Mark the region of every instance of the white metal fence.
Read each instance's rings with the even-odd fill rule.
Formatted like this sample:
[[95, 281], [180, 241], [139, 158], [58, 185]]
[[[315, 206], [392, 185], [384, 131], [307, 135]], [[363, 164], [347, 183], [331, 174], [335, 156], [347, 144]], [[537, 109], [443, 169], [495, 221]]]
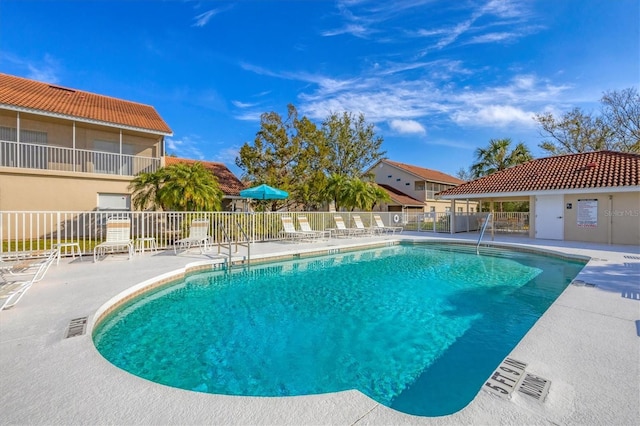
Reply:
[[[213, 244], [225, 244], [231, 242], [256, 242], [283, 239], [281, 215], [291, 216], [295, 221], [298, 215], [307, 216], [313, 230], [325, 230], [336, 227], [333, 215], [340, 215], [349, 228], [354, 226], [351, 216], [358, 214], [367, 228], [374, 225], [373, 215], [380, 215], [385, 225], [403, 226], [406, 231], [451, 233], [451, 216], [446, 213], [405, 214], [398, 212], [276, 212], [253, 213], [231, 212], [169, 212], [87, 211], [50, 212], [44, 211], [0, 211], [0, 253], [45, 250], [62, 243], [77, 243], [84, 254], [89, 252], [106, 237], [106, 222], [109, 217], [126, 217], [131, 219], [132, 227], [131, 234], [133, 239], [154, 238], [159, 249], [171, 248], [175, 240], [188, 236], [190, 223], [196, 219], [208, 219], [210, 224], [209, 234]], [[528, 213], [494, 213], [494, 230], [500, 232], [528, 232]], [[456, 232], [474, 232], [479, 230], [483, 219], [488, 213], [478, 213], [469, 215], [456, 215]]]

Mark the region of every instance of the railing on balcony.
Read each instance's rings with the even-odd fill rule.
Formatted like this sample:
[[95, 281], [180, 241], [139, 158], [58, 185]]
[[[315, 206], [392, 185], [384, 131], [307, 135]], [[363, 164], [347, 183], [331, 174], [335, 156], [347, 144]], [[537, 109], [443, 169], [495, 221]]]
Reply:
[[0, 167], [10, 167], [46, 170], [69, 171], [128, 176], [133, 176], [141, 172], [154, 172], [160, 167], [160, 158], [110, 153], [97, 151], [67, 148], [36, 144], [20, 143], [8, 141], [0, 141]]

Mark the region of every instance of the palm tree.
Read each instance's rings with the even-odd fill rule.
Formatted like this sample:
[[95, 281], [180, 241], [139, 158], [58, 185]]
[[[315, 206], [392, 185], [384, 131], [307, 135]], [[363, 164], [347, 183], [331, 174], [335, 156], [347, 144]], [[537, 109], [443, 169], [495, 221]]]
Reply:
[[215, 176], [200, 163], [194, 163], [190, 165], [182, 163], [177, 163], [166, 168], [167, 178], [162, 187], [160, 193], [160, 198], [161, 202], [172, 210], [183, 211], [210, 211], [219, 210], [221, 206], [222, 194]]
[[154, 172], [138, 174], [128, 188], [133, 191], [133, 202], [135, 207], [139, 209], [151, 208], [155, 209], [183, 211], [212, 211], [220, 209], [223, 194], [214, 175], [200, 163], [187, 164], [183, 163], [178, 163], [160, 169]]
[[323, 191], [323, 198], [330, 202], [334, 202], [334, 207], [338, 212], [344, 201], [344, 194], [348, 179], [345, 175], [334, 173], [328, 178], [327, 183]]
[[[478, 148], [476, 151], [476, 157], [477, 161], [471, 167], [471, 171], [474, 178], [486, 176], [513, 166], [527, 162], [533, 158], [527, 146], [522, 143], [518, 143], [512, 151], [508, 151], [512, 141], [509, 137], [502, 139], [491, 139], [487, 148]], [[503, 210], [502, 201], [499, 204], [499, 211]]]
[[132, 199], [135, 208], [140, 210], [153, 209], [160, 209], [165, 210], [160, 199], [161, 188], [166, 179], [165, 168], [157, 170], [156, 172], [145, 172], [137, 174], [127, 188], [132, 191]]
[[482, 177], [531, 160], [533, 158], [527, 146], [522, 143], [518, 143], [512, 151], [508, 151], [512, 141], [509, 137], [502, 139], [491, 139], [487, 148], [478, 148], [475, 153], [476, 155], [476, 162], [470, 167], [474, 178]]

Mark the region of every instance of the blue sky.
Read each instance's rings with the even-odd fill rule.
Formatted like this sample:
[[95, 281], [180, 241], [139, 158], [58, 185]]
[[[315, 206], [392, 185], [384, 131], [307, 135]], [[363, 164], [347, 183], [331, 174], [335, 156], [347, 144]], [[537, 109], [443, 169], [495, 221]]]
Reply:
[[419, 0], [378, 1], [352, 0], [127, 1], [64, 1], [0, 0], [0, 72], [153, 105], [175, 133], [167, 141], [168, 151], [182, 157], [224, 162], [239, 174], [233, 162], [241, 145], [254, 139], [262, 112], [276, 111], [285, 117], [287, 104], [293, 103], [300, 113], [319, 123], [332, 112], [364, 113], [366, 121], [374, 125], [389, 159], [455, 174], [462, 167], [467, 168], [474, 160], [474, 149], [486, 146], [491, 138], [508, 138], [527, 144], [535, 156], [544, 156], [537, 146], [542, 140], [532, 115], [548, 111], [558, 115], [576, 106], [598, 114], [601, 93], [640, 85], [640, 3], [636, 0], [487, 0], [483, 1]]

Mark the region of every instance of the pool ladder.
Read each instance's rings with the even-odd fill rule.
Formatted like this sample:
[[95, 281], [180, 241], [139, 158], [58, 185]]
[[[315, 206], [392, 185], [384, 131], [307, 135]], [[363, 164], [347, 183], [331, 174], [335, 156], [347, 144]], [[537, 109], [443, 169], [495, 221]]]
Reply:
[[[228, 246], [227, 249], [228, 250], [227, 254], [228, 256], [225, 262], [227, 271], [231, 268], [233, 260], [232, 259], [232, 244], [235, 243], [235, 253], [239, 252], [238, 251], [238, 246], [247, 246], [247, 253], [246, 262], [248, 267], [250, 261], [251, 241], [243, 228], [237, 220], [235, 224], [239, 234], [241, 234], [244, 238], [244, 242], [239, 242], [239, 235], [235, 239], [235, 242], [229, 235], [229, 234], [224, 226], [220, 226], [224, 236], [224, 239]], [[221, 243], [218, 246], [218, 254], [220, 254], [221, 250], [220, 251]]]
[[484, 222], [482, 226], [479, 238], [477, 243], [476, 250], [476, 254], [480, 255], [479, 254], [479, 247], [487, 226], [490, 222], [492, 219], [493, 213], [489, 213]]

